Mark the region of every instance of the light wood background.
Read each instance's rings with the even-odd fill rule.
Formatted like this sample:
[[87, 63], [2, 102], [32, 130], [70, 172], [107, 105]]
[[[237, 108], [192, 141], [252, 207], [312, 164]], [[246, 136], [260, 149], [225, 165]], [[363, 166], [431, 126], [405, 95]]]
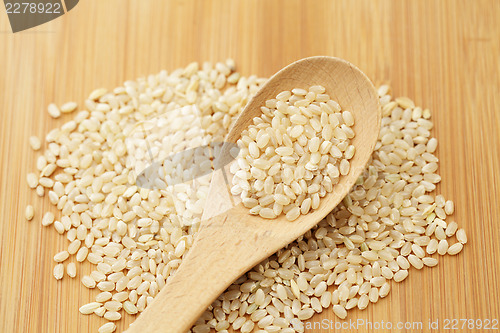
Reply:
[[[95, 332], [105, 321], [97, 317], [79, 315], [78, 306], [92, 300], [97, 291], [89, 291], [76, 279], [65, 278], [58, 282], [52, 277], [53, 255], [67, 246], [67, 240], [50, 228], [41, 228], [41, 213], [49, 209], [48, 199], [39, 199], [26, 185], [25, 174], [34, 168], [36, 156], [28, 147], [28, 137], [32, 134], [43, 136], [52, 128], [65, 122], [70, 116], [53, 121], [44, 110], [52, 100], [59, 104], [69, 100], [82, 101], [95, 87], [117, 87], [125, 80], [185, 65], [192, 61], [235, 59], [240, 73], [268, 76], [292, 61], [311, 55], [331, 55], [344, 58], [358, 66], [377, 84], [390, 83], [396, 96], [408, 95], [419, 105], [430, 108], [435, 122], [433, 133], [439, 140], [440, 173], [443, 180], [437, 191], [456, 202], [455, 220], [468, 232], [469, 242], [459, 256], [443, 258], [437, 267], [412, 270], [408, 279], [394, 287], [389, 296], [363, 311], [350, 311], [348, 319], [382, 322], [422, 321], [426, 332], [429, 320], [439, 320], [441, 329], [445, 319], [500, 319], [500, 158], [500, 24], [500, 1], [397, 0], [391, 1], [309, 1], [283, 0], [219, 1], [87, 0], [59, 19], [28, 31], [11, 34], [4, 9], [0, 9], [0, 332]], [[36, 211], [35, 220], [29, 223], [24, 220], [25, 204], [34, 204]], [[312, 320], [335, 319], [332, 311], [326, 311]], [[118, 331], [122, 331], [134, 319], [129, 316], [120, 322]], [[90, 266], [78, 266], [79, 276], [90, 271]], [[326, 332], [330, 330], [311, 330], [308, 332]], [[455, 332], [478, 332], [460, 329]], [[362, 328], [359, 332], [376, 332]]]

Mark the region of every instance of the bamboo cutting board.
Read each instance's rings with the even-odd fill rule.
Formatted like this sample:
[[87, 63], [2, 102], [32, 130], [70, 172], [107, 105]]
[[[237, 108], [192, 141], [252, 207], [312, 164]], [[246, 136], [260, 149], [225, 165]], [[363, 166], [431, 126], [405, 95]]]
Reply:
[[[79, 306], [93, 300], [97, 290], [89, 291], [76, 279], [65, 278], [58, 282], [52, 277], [53, 255], [67, 246], [67, 240], [50, 228], [41, 228], [41, 213], [50, 209], [48, 198], [40, 199], [26, 185], [25, 174], [35, 168], [36, 155], [29, 149], [28, 138], [32, 134], [43, 136], [51, 129], [65, 122], [70, 115], [54, 121], [44, 110], [50, 102], [82, 101], [96, 87], [114, 88], [126, 80], [183, 66], [192, 61], [235, 59], [239, 70], [244, 75], [255, 74], [268, 77], [283, 66], [303, 57], [315, 55], [331, 55], [346, 59], [358, 66], [377, 84], [390, 83], [395, 96], [408, 96], [433, 112], [442, 180], [437, 192], [454, 201], [456, 209], [454, 219], [467, 231], [469, 241], [460, 255], [443, 257], [437, 267], [411, 271], [408, 279], [399, 284], [394, 283], [390, 295], [364, 311], [350, 310], [347, 320], [377, 323], [422, 322], [422, 328], [400, 329], [392, 328], [393, 332], [429, 332], [429, 321], [438, 322], [441, 332], [447, 319], [473, 319], [478, 326], [479, 320], [500, 320], [500, 224], [498, 220], [500, 213], [500, 24], [500, 2], [496, 0], [482, 1], [443, 1], [429, 0], [407, 1], [311, 1], [283, 0], [221, 1], [83, 0], [69, 13], [51, 22], [24, 32], [12, 34], [5, 12], [0, 5], [0, 210], [0, 332], [95, 332], [105, 319], [78, 314]], [[379, 332], [388, 330], [370, 328], [363, 325], [356, 330], [346, 324], [339, 332]], [[341, 323], [330, 310], [312, 318], [311, 322], [324, 320]], [[33, 204], [36, 212], [34, 221], [27, 223], [23, 217], [26, 204]], [[118, 325], [118, 331], [125, 329], [134, 318], [127, 315]], [[90, 272], [90, 265], [77, 265], [79, 277]], [[460, 320], [456, 332], [477, 332], [482, 330], [462, 327]], [[335, 329], [312, 329], [307, 332], [333, 332]]]

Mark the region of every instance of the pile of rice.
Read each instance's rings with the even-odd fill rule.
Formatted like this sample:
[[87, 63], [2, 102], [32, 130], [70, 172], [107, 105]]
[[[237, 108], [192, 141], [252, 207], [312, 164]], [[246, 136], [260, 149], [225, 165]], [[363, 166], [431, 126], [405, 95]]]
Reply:
[[[110, 320], [98, 332], [113, 332], [123, 313], [135, 314], [143, 311], [175, 272], [188, 252], [198, 229], [210, 182], [210, 159], [195, 148], [214, 142], [222, 142], [231, 125], [251, 97], [266, 80], [255, 76], [243, 77], [235, 71], [235, 63], [229, 60], [224, 63], [194, 63], [169, 73], [165, 71], [129, 82], [113, 90], [98, 89], [91, 94], [75, 117], [48, 134], [37, 162], [37, 172], [28, 174], [27, 183], [41, 196], [46, 194], [59, 212], [39, 214], [29, 205], [26, 211], [27, 220], [37, 217], [46, 226], [52, 226], [70, 241], [68, 248], [55, 255], [54, 276], [61, 280], [65, 274], [79, 278], [84, 286], [96, 289], [96, 300], [79, 308], [83, 314], [95, 314]], [[392, 281], [401, 282], [407, 277], [411, 267], [436, 266], [439, 255], [459, 253], [467, 240], [465, 232], [455, 222], [446, 220], [454, 211], [454, 203], [433, 192], [441, 179], [437, 172], [436, 139], [431, 137], [432, 123], [429, 110], [417, 106], [408, 98], [392, 98], [388, 86], [381, 86], [378, 91], [383, 109], [381, 133], [369, 165], [344, 201], [314, 228], [248, 272], [227, 289], [198, 320], [191, 331], [198, 333], [211, 331], [226, 332], [231, 327], [242, 332], [303, 332], [305, 320], [327, 308], [343, 320], [351, 307], [362, 309], [388, 295]], [[73, 258], [80, 262], [87, 260], [97, 266], [89, 276], [79, 275]], [[76, 108], [75, 103], [66, 103], [60, 108], [69, 113]], [[29, 138], [34, 151], [40, 149], [40, 139]], [[194, 168], [202, 170], [193, 181]]]

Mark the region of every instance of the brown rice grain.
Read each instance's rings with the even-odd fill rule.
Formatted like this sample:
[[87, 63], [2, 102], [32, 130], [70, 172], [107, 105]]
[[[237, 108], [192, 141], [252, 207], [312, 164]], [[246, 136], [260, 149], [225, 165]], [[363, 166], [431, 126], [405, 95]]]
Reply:
[[34, 215], [34, 209], [32, 205], [27, 205], [25, 209], [25, 218], [27, 221], [31, 221], [33, 219]]
[[94, 311], [93, 313], [100, 317], [103, 317], [106, 311], [106, 309], [102, 306], [101, 306], [95, 310]]
[[69, 258], [69, 254], [68, 251], [64, 250], [56, 254], [53, 258], [55, 262], [62, 262]]
[[104, 318], [111, 321], [116, 321], [121, 319], [121, 314], [119, 312], [113, 311], [106, 311], [104, 315]]
[[103, 304], [96, 302], [91, 302], [80, 307], [79, 309], [80, 313], [85, 314], [83, 315], [91, 314]]
[[116, 330], [116, 326], [114, 323], [110, 322], [108, 322], [99, 327], [98, 332], [99, 333], [112, 333]]
[[459, 229], [456, 233], [456, 237], [459, 242], [463, 244], [467, 243], [467, 238], [466, 233], [464, 229]]
[[449, 247], [448, 243], [446, 239], [443, 239], [439, 242], [437, 250], [438, 254], [443, 255], [447, 253]]
[[36, 136], [30, 136], [29, 139], [29, 143], [31, 147], [34, 151], [38, 151], [41, 147], [41, 143], [40, 139]]
[[69, 263], [66, 268], [67, 270], [67, 275], [73, 278], [76, 276], [76, 267], [75, 263]]
[[399, 270], [399, 271], [395, 273], [394, 277], [394, 281], [396, 282], [400, 282], [404, 280], [408, 275], [408, 271], [403, 269], [404, 270]]
[[124, 310], [129, 314], [130, 314], [132, 315], [137, 314], [138, 310], [136, 306], [131, 302], [129, 301], [125, 301], [123, 305]]
[[49, 103], [47, 110], [49, 114], [52, 118], [59, 118], [61, 116], [61, 112], [60, 110], [55, 104], [51, 103], [50, 105]]
[[82, 277], [81, 281], [84, 286], [90, 289], [92, 289], [96, 287], [96, 281], [91, 277], [87, 275], [86, 275]]
[[58, 280], [62, 279], [64, 274], [64, 265], [62, 264], [56, 264], [53, 271], [53, 276]]
[[341, 319], [345, 319], [347, 315], [347, 312], [345, 308], [341, 305], [337, 305], [339, 304], [333, 306], [333, 311], [336, 316]]
[[448, 248], [447, 253], [450, 255], [455, 255], [459, 253], [460, 253], [463, 248], [463, 244], [461, 243], [455, 243]]
[[78, 106], [76, 102], [66, 102], [68, 103], [64, 103], [60, 108], [60, 111], [63, 113], [69, 113], [74, 111], [77, 107]]

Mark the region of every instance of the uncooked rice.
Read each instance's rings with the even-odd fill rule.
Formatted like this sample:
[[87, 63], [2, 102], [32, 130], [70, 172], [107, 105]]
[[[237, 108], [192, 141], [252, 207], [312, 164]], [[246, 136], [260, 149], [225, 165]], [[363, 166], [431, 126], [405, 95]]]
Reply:
[[75, 263], [69, 263], [66, 268], [67, 270], [67, 275], [73, 278], [76, 277], [77, 271], [76, 272], [76, 267]]
[[36, 136], [30, 136], [29, 139], [29, 143], [32, 149], [35, 151], [39, 150], [41, 147], [41, 140]]
[[62, 279], [64, 274], [64, 265], [62, 264], [56, 264], [53, 270], [53, 276], [58, 280]]
[[231, 165], [232, 183], [231, 194], [240, 196], [244, 206], [248, 208], [253, 215], [259, 215], [266, 219], [273, 219], [285, 214], [287, 220], [292, 221], [298, 218], [300, 214], [305, 214], [319, 207], [320, 199], [330, 192], [339, 181], [340, 177], [348, 174], [350, 169], [349, 161], [354, 156], [355, 148], [349, 141], [355, 136], [353, 129], [354, 119], [350, 111], [341, 109], [338, 103], [330, 99], [323, 86], [315, 85], [306, 90], [297, 88], [279, 93], [275, 99], [267, 100], [261, 108], [262, 115], [253, 119], [253, 124], [243, 131], [238, 141], [239, 151], [237, 162]]
[[27, 176], [27, 182], [29, 187], [33, 189], [37, 187], [38, 185], [38, 178], [35, 173], [28, 173]]
[[27, 221], [31, 221], [33, 219], [34, 215], [34, 209], [32, 205], [27, 205], [25, 209], [25, 217]]
[[47, 108], [49, 115], [53, 118], [59, 118], [61, 116], [61, 112], [60, 110], [54, 103], [48, 105], [48, 110]]
[[102, 305], [98, 302], [91, 302], [80, 307], [79, 309], [80, 313], [85, 314], [91, 314]]
[[60, 107], [60, 111], [63, 113], [69, 113], [75, 111], [77, 107], [77, 103], [75, 102], [67, 102]]
[[[40, 196], [49, 193], [50, 201], [59, 212], [43, 214], [43, 226], [51, 225], [69, 240], [69, 247], [55, 256], [56, 262], [75, 255], [78, 262], [87, 260], [96, 266], [92, 274], [79, 277], [87, 288], [96, 288], [96, 301], [81, 307], [80, 312], [99, 316], [113, 321], [120, 319], [123, 313], [136, 314], [144, 310], [176, 271], [192, 245], [198, 228], [210, 181], [210, 173], [194, 178], [195, 168], [211, 168], [205, 152], [167, 156], [214, 142], [222, 142], [230, 127], [244, 106], [266, 80], [255, 76], [245, 77], [234, 71], [234, 61], [214, 64], [193, 63], [169, 73], [165, 71], [132, 81], [110, 91], [102, 88], [93, 91], [73, 119], [48, 133], [45, 138], [47, 149], [38, 157], [36, 165], [39, 175], [32, 173], [27, 176], [28, 185]], [[289, 332], [304, 332], [304, 320], [328, 308], [343, 320], [351, 307], [362, 309], [388, 295], [392, 281], [401, 282], [407, 278], [411, 267], [436, 266], [438, 254], [458, 254], [467, 240], [465, 231], [446, 221], [447, 216], [454, 213], [454, 204], [433, 192], [442, 178], [437, 174], [437, 140], [431, 137], [432, 124], [430, 111], [417, 106], [407, 97], [393, 99], [387, 85], [378, 88], [383, 114], [380, 136], [369, 164], [345, 199], [318, 225], [235, 281], [202, 315], [191, 330], [198, 333], [231, 329], [244, 332], [255, 330]], [[112, 321], [99, 328], [100, 333], [113, 332], [117, 327]], [[53, 270], [58, 280], [64, 276], [64, 264], [58, 263]], [[49, 105], [51, 116], [61, 115], [58, 107]], [[67, 267], [69, 276], [77, 274], [71, 263]], [[298, 90], [297, 95], [309, 93]]]
[[100, 327], [99, 326], [98, 333], [111, 333], [115, 331], [116, 330], [116, 326], [114, 323], [110, 322], [106, 323]]

